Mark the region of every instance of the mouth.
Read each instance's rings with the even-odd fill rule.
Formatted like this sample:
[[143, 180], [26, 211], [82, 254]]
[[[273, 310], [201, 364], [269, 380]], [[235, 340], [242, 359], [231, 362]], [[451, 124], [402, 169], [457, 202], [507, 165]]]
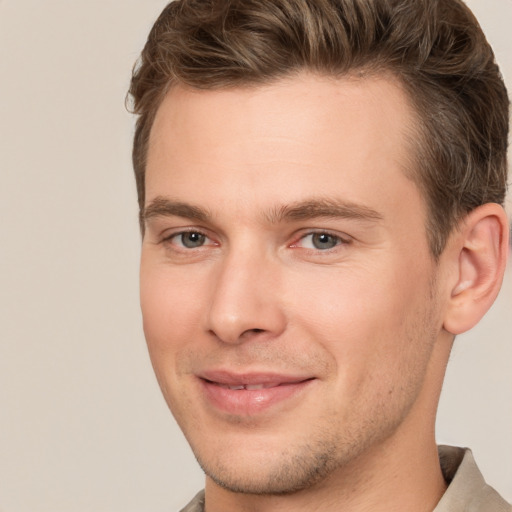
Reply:
[[[299, 384], [304, 381], [289, 382], [285, 383], [278, 382], [272, 383], [250, 384], [236, 384], [230, 385], [216, 382], [205, 379], [209, 384], [216, 385], [222, 388], [231, 390], [236, 391], [247, 390], [251, 391], [256, 390], [268, 389], [280, 386]], [[309, 378], [304, 380], [310, 380]]]
[[297, 395], [302, 394], [316, 378], [309, 377], [269, 374], [234, 374], [222, 371], [206, 372], [199, 377], [208, 405], [221, 412], [239, 416], [252, 416], [274, 408], [279, 405], [283, 406], [288, 403], [292, 403]]

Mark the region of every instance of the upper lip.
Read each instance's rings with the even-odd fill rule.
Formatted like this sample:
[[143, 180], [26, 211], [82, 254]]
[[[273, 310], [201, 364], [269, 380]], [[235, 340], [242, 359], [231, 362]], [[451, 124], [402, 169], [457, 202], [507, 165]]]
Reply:
[[310, 376], [267, 372], [247, 372], [241, 373], [224, 370], [208, 370], [198, 374], [198, 378], [217, 384], [229, 386], [247, 386], [262, 385], [265, 387], [269, 387], [287, 384], [299, 383], [304, 381], [314, 379]]

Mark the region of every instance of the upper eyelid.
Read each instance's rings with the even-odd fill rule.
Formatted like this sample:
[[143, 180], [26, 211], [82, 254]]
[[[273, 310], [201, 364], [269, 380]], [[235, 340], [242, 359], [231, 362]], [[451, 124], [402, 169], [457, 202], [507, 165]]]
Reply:
[[336, 231], [328, 229], [324, 229], [318, 228], [320, 229], [311, 229], [300, 232], [295, 236], [296, 242], [308, 236], [321, 234], [325, 234], [339, 239], [346, 242], [353, 240], [353, 237], [345, 233], [336, 232]]
[[[155, 235], [152, 243], [158, 246], [167, 247], [167, 249], [171, 249], [171, 246], [174, 246], [174, 250], [179, 250], [179, 244], [172, 240], [185, 233], [197, 233], [202, 235], [206, 237], [207, 241], [212, 241], [212, 237], [208, 233], [203, 230], [195, 228], [187, 228], [182, 227], [174, 229], [166, 229]], [[216, 244], [214, 240], [212, 244], [208, 242], [205, 245], [207, 246]], [[200, 246], [195, 249], [199, 249], [205, 246]], [[186, 249], [189, 251], [192, 249]]]
[[[304, 228], [296, 232], [287, 238], [292, 241], [287, 242], [287, 246], [293, 246], [306, 237], [321, 234], [325, 234], [339, 239], [343, 243], [350, 243], [354, 238], [345, 233], [341, 233], [334, 230], [323, 228]], [[196, 226], [182, 226], [184, 227], [170, 228], [163, 231], [159, 237], [160, 241], [164, 242], [185, 233], [197, 233], [206, 237], [207, 239], [218, 243], [217, 237], [214, 237], [208, 229]]]
[[163, 230], [160, 236], [162, 240], [167, 240], [181, 234], [188, 233], [197, 233], [205, 236], [210, 239], [212, 238], [207, 229], [200, 228], [192, 226], [189, 227], [170, 228]]

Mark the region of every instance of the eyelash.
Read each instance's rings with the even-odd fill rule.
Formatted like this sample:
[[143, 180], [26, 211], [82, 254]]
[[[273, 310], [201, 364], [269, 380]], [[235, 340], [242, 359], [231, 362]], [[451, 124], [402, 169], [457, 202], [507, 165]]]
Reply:
[[[335, 250], [340, 246], [348, 245], [352, 241], [347, 237], [345, 238], [338, 234], [323, 230], [316, 231], [310, 231], [303, 234], [294, 242], [288, 246], [295, 249], [302, 248], [309, 251], [314, 251], [322, 253], [328, 253]], [[176, 246], [183, 251], [189, 251], [202, 248], [210, 245], [215, 246], [220, 245], [215, 242], [203, 231], [196, 229], [178, 231], [171, 234], [162, 239], [162, 243]], [[315, 247], [302, 247], [303, 242], [309, 237], [325, 236], [335, 243], [332, 247], [321, 248]], [[208, 244], [200, 243], [202, 244], [195, 247], [187, 247], [183, 242], [183, 237], [188, 234], [189, 235], [198, 235], [204, 241], [209, 241], [213, 243]], [[181, 243], [173, 243], [173, 240], [181, 238]], [[310, 245], [314, 245], [313, 239]]]
[[[182, 250], [190, 250], [204, 248], [204, 244], [197, 247], [186, 247], [183, 243], [183, 237], [188, 234], [189, 235], [198, 235], [206, 240], [211, 240], [209, 236], [205, 233], [199, 230], [195, 229], [190, 229], [188, 230], [184, 230], [177, 232], [171, 234], [162, 239], [162, 243], [167, 244], [178, 246]], [[173, 240], [180, 238], [181, 236], [182, 243], [180, 244], [173, 243]], [[214, 242], [207, 245], [219, 245]]]
[[306, 250], [319, 252], [324, 253], [328, 253], [337, 249], [338, 247], [350, 244], [351, 240], [347, 237], [344, 237], [339, 234], [324, 230], [319, 230], [317, 231], [311, 231], [301, 235], [297, 242], [292, 243], [289, 247], [296, 248], [300, 248], [305, 239], [311, 236], [312, 240], [311, 246], [313, 243], [313, 237], [318, 236], [326, 236], [335, 241], [335, 245], [334, 246], [321, 249], [317, 247], [302, 247], [302, 248]]

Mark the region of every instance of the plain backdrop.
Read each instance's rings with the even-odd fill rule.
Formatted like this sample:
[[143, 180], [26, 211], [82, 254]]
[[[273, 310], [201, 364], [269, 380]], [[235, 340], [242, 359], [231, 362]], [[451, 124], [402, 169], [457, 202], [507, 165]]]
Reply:
[[[145, 348], [138, 303], [138, 276], [139, 240], [135, 189], [130, 160], [133, 120], [123, 106], [131, 70], [151, 25], [166, 2], [161, 0], [0, 0], [0, 512], [85, 512], [178, 511], [202, 485], [203, 478], [186, 443], [167, 410], [154, 379]], [[440, 442], [471, 446], [485, 476], [508, 500], [512, 498], [512, 277], [509, 270], [500, 300], [477, 329], [458, 339], [452, 356], [440, 408], [437, 433]], [[474, 0], [470, 1], [496, 51], [510, 89], [512, 85], [512, 0]]]

